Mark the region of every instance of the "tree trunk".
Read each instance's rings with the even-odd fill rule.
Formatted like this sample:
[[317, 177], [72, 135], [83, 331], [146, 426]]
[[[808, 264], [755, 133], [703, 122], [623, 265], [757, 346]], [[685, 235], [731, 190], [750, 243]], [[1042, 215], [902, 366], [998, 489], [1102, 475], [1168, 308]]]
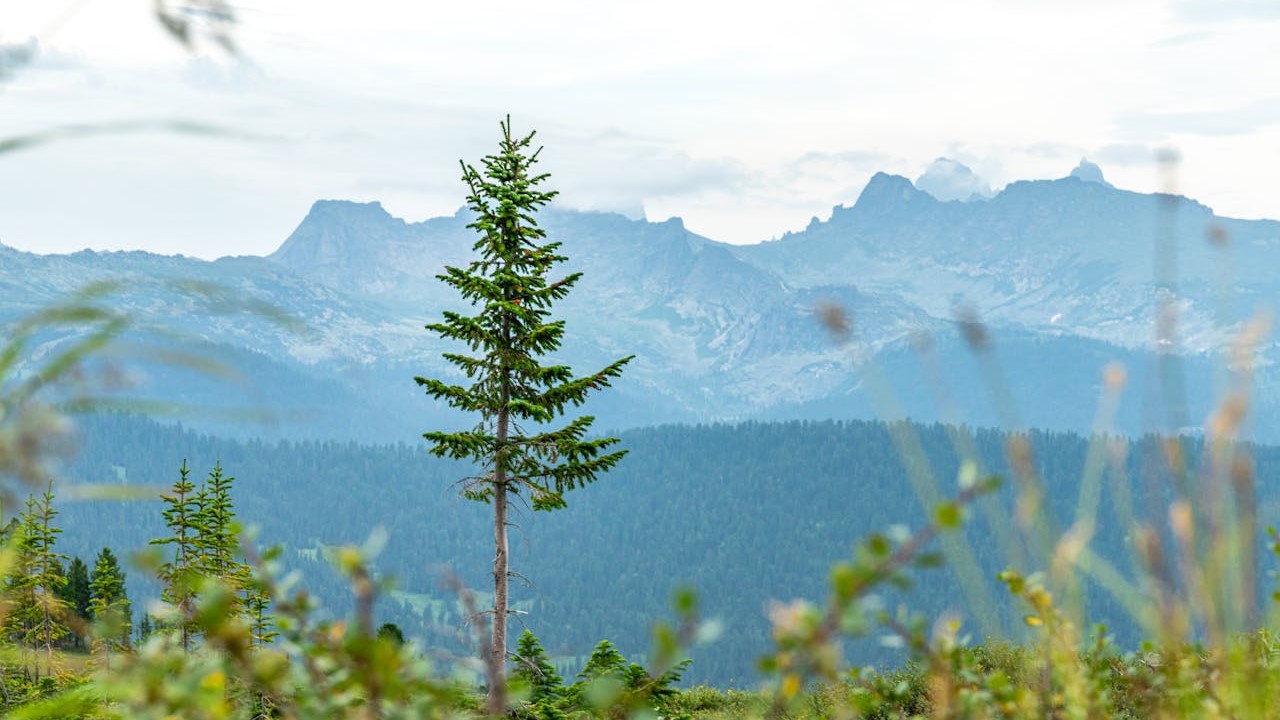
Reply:
[[43, 592], [41, 605], [43, 613], [43, 623], [42, 627], [46, 658], [46, 667], [47, 673], [51, 676], [53, 675], [52, 634], [52, 620], [49, 608], [50, 599], [47, 587]]
[[[190, 618], [192, 613], [191, 604], [189, 597], [183, 597], [180, 604], [181, 641], [184, 654], [190, 654], [191, 639], [190, 624]], [[185, 589], [182, 592], [186, 593], [190, 591]]]
[[[487, 711], [490, 716], [497, 717], [506, 713], [506, 684], [505, 675], [509, 569], [507, 531], [507, 473], [505, 463], [505, 446], [509, 432], [509, 412], [507, 406], [510, 395], [510, 388], [504, 376], [500, 397], [501, 401], [497, 416], [495, 461], [494, 466], [494, 526], [495, 548], [494, 571], [494, 597], [492, 621], [492, 639], [487, 658], [488, 689], [487, 694]], [[509, 321], [504, 321], [503, 334], [505, 343], [509, 346]]]
[[495, 717], [503, 715], [506, 710], [506, 683], [505, 676], [509, 565], [508, 560], [507, 525], [507, 493], [505, 485], [500, 484], [495, 488], [494, 505], [495, 558], [494, 563], [494, 594], [492, 636], [488, 656], [488, 682], [487, 713]]

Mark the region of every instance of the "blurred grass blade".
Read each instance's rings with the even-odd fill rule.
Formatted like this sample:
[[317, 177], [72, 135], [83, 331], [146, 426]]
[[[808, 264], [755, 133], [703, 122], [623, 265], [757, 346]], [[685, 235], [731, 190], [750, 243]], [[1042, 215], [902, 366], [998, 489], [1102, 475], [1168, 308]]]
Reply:
[[193, 136], [234, 139], [244, 141], [263, 140], [261, 136], [234, 130], [221, 126], [190, 120], [173, 119], [169, 120], [134, 120], [109, 123], [81, 124], [68, 124], [38, 132], [0, 138], [0, 155], [26, 150], [59, 141], [99, 136], [125, 135], [155, 132], [165, 132]]
[[139, 485], [127, 485], [116, 483], [77, 483], [59, 487], [59, 500], [83, 501], [112, 500], [160, 500], [161, 495], [169, 489], [163, 486]]

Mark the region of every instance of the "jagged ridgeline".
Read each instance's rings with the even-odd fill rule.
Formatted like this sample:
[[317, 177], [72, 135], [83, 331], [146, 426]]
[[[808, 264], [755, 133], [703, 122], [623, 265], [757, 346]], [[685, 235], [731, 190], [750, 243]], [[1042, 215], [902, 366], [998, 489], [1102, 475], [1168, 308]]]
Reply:
[[[949, 429], [938, 425], [902, 426], [919, 438], [919, 450], [903, 459], [883, 422], [829, 421], [657, 427], [623, 432], [623, 446], [632, 451], [619, 467], [553, 517], [522, 513], [512, 539], [513, 568], [533, 581], [512, 586], [520, 623], [534, 631], [552, 654], [572, 673], [600, 639], [612, 639], [627, 656], [644, 656], [653, 620], [668, 613], [672, 589], [689, 584], [699, 589], [704, 617], [721, 619], [725, 630], [714, 644], [696, 650], [686, 680], [751, 687], [758, 681], [753, 661], [769, 648], [768, 602], [825, 598], [828, 569], [869, 532], [901, 525], [916, 529], [926, 520], [906, 470], [932, 469], [942, 495], [955, 493], [960, 466]], [[463, 619], [441, 581], [447, 568], [478, 589], [492, 560], [487, 509], [459, 498], [454, 485], [467, 468], [427, 456], [425, 445], [362, 445], [351, 442], [244, 442], [210, 437], [148, 420], [116, 415], [82, 419], [83, 450], [67, 472], [72, 479], [168, 486], [184, 457], [198, 475], [218, 463], [236, 479], [233, 490], [238, 517], [261, 528], [262, 543], [284, 543], [288, 562], [304, 571], [306, 585], [336, 614], [350, 608], [350, 589], [321, 559], [327, 546], [363, 542], [377, 526], [390, 535], [376, 566], [398, 580], [399, 591], [383, 601], [379, 615], [428, 645], [470, 654], [458, 638]], [[980, 506], [971, 509], [965, 535], [981, 572], [979, 594], [949, 568], [919, 571], [915, 588], [884, 600], [934, 614], [957, 610], [976, 640], [990, 627], [1018, 638], [1022, 622], [993, 578], [1010, 561]], [[1144, 516], [1148, 506], [1166, 508], [1171, 485], [1146, 443], [1133, 442], [1121, 473], [1105, 473], [1093, 549], [1131, 576], [1133, 563], [1122, 515]], [[62, 552], [87, 557], [105, 544], [125, 555], [164, 533], [160, 503], [139, 501], [62, 502]], [[1029, 438], [1053, 516], [1064, 528], [1077, 512], [1088, 441], [1079, 435], [1033, 432]], [[1255, 447], [1260, 527], [1277, 515], [1280, 448]], [[1094, 586], [1088, 591], [1090, 621], [1107, 623], [1124, 641], [1137, 641], [1137, 627], [1111, 597]], [[1006, 436], [993, 431], [971, 432], [982, 470], [1007, 476]], [[873, 640], [847, 649], [855, 663], [898, 663], [904, 655]], [[1009, 482], [996, 499], [998, 520], [1007, 527], [1011, 513]], [[139, 608], [156, 591], [140, 583], [129, 591]], [[992, 597], [992, 608], [975, 607], [972, 597]], [[1196, 466], [1195, 441], [1187, 441], [1190, 468]]]
[[[587, 405], [602, 427], [625, 428], [677, 422], [878, 417], [863, 371], [874, 358], [910, 417], [944, 420], [912, 342], [931, 335], [940, 373], [971, 424], [999, 425], [988, 387], [955, 329], [956, 304], [972, 306], [991, 330], [1005, 376], [1029, 426], [1087, 432], [1106, 362], [1124, 362], [1131, 380], [1116, 418], [1118, 427], [1130, 433], [1155, 428], [1142, 403], [1162, 381], [1154, 374], [1155, 320], [1169, 282], [1176, 286], [1180, 312], [1172, 344], [1187, 367], [1188, 412], [1177, 421], [1196, 426], [1211, 411], [1218, 352], [1249, 315], [1276, 298], [1275, 267], [1280, 266], [1280, 222], [1225, 219], [1193, 200], [1118, 190], [1085, 173], [1059, 180], [1014, 182], [990, 198], [942, 202], [901, 177], [877, 173], [853, 205], [834, 208], [829, 218], [770, 242], [734, 247], [696, 234], [677, 219], [656, 222], [548, 207], [538, 221], [569, 258], [563, 270], [585, 275], [562, 304], [566, 341], [554, 359], [584, 369], [633, 352], [638, 356], [612, 390]], [[330, 438], [413, 443], [426, 428], [450, 426], [446, 407], [424, 400], [413, 376], [445, 377], [451, 368], [439, 357], [448, 345], [422, 329], [459, 301], [436, 277], [446, 264], [464, 264], [475, 238], [467, 211], [414, 223], [395, 218], [376, 203], [319, 201], [274, 254], [207, 261], [137, 252], [35, 255], [0, 246], [0, 319], [18, 316], [94, 279], [119, 278], [125, 285], [112, 304], [145, 327], [156, 323], [180, 334], [179, 348], [237, 367], [240, 381], [229, 383], [179, 368], [130, 363], [143, 397], [207, 407], [271, 411], [274, 424], [245, 423], [242, 416], [203, 414], [201, 429], [239, 437]], [[1280, 443], [1274, 340], [1260, 346], [1252, 413], [1258, 438]], [[814, 307], [825, 302], [843, 306], [853, 318], [852, 345], [838, 346], [814, 319]], [[195, 283], [224, 289], [226, 302], [205, 304], [174, 290]], [[287, 328], [242, 308], [272, 306], [307, 327]], [[1177, 278], [1156, 278], [1153, 258], [1176, 256]]]

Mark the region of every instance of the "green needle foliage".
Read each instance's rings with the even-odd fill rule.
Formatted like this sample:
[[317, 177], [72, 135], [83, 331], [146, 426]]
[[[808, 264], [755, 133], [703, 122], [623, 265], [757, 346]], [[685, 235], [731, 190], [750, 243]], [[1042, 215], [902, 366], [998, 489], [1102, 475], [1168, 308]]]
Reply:
[[189, 479], [189, 471], [185, 458], [179, 470], [179, 478], [168, 493], [161, 496], [166, 506], [163, 516], [171, 536], [151, 540], [152, 545], [173, 545], [173, 557], [159, 566], [157, 575], [163, 585], [162, 599], [175, 609], [180, 619], [181, 648], [190, 651], [195, 627], [189, 620], [192, 614], [195, 597], [195, 582], [198, 571], [199, 551], [197, 544], [199, 533], [198, 517], [200, 512], [195, 485]]
[[185, 461], [179, 469], [180, 476], [168, 493], [161, 496], [167, 507], [162, 513], [171, 535], [150, 541], [155, 545], [173, 545], [172, 556], [157, 567], [157, 575], [163, 586], [162, 599], [174, 609], [180, 626], [182, 647], [190, 651], [196, 630], [192, 615], [195, 601], [212, 579], [226, 591], [227, 611], [237, 617], [244, 617], [255, 627], [254, 642], [261, 645], [269, 642], [277, 635], [271, 628], [270, 603], [253, 580], [251, 567], [242, 560], [231, 492], [233, 477], [225, 474], [218, 462], [200, 487], [189, 480], [189, 469]]
[[[220, 463], [216, 463], [196, 497], [199, 508], [196, 517], [197, 532], [194, 543], [199, 558], [198, 563], [201, 573], [207, 577], [218, 577], [239, 593], [247, 592], [250, 582], [250, 568], [240, 560], [239, 529], [235, 521], [235, 514], [231, 496], [231, 488], [235, 477], [224, 474]], [[241, 610], [237, 596], [237, 610]]]
[[54, 496], [50, 488], [39, 496], [29, 498], [26, 511], [23, 516], [24, 537], [30, 560], [29, 569], [30, 597], [34, 602], [28, 615], [27, 640], [30, 645], [43, 648], [47, 668], [52, 672], [54, 644], [70, 632], [62, 619], [66, 613], [66, 603], [59, 597], [67, 581], [62, 571], [61, 560], [66, 558], [53, 550], [61, 530], [52, 523], [58, 512], [52, 505]]
[[563, 680], [550, 661], [537, 637], [527, 628], [518, 641], [513, 676], [523, 681], [529, 688], [529, 702], [536, 704], [553, 703], [563, 696]]
[[513, 138], [509, 119], [501, 124], [502, 136], [498, 153], [483, 158], [481, 170], [462, 162], [463, 178], [471, 191], [467, 201], [476, 218], [469, 226], [481, 235], [472, 248], [478, 256], [467, 268], [448, 267], [440, 277], [478, 311], [473, 315], [444, 311], [442, 321], [426, 326], [443, 338], [463, 342], [471, 354], [453, 352], [443, 355], [471, 381], [468, 385], [452, 384], [438, 379], [414, 378], [427, 394], [465, 412], [479, 414], [479, 421], [471, 430], [424, 433], [436, 456], [470, 460], [483, 467], [482, 473], [463, 482], [464, 497], [493, 504], [495, 525], [494, 606], [492, 612], [492, 641], [486, 652], [490, 714], [501, 714], [505, 709], [505, 677], [508, 564], [506, 532], [509, 495], [524, 496], [536, 511], [565, 508], [564, 492], [589, 484], [620, 460], [625, 451], [610, 450], [618, 438], [586, 438], [594, 417], [581, 416], [558, 428], [552, 425], [569, 405], [580, 406], [592, 391], [608, 386], [632, 357], [621, 358], [594, 373], [577, 377], [567, 365], [544, 365], [540, 360], [560, 346], [565, 322], [551, 319], [551, 305], [565, 297], [581, 274], [575, 273], [550, 282], [548, 277], [555, 265], [566, 260], [537, 224], [533, 215], [557, 195], [538, 188], [549, 175], [532, 171], [541, 149], [530, 151], [534, 133]]
[[73, 557], [66, 573], [67, 581], [60, 596], [67, 605], [70, 613], [72, 635], [75, 647], [82, 648], [84, 644], [84, 630], [90, 619], [91, 592], [89, 570], [81, 558]]
[[125, 576], [114, 553], [108, 548], [103, 548], [97, 556], [90, 583], [92, 596], [90, 608], [101, 629], [95, 643], [96, 649], [109, 657], [110, 652], [128, 650], [132, 633], [131, 614], [131, 605], [125, 589]]
[[249, 621], [250, 629], [250, 639], [252, 647], [261, 648], [275, 641], [279, 634], [275, 627], [275, 620], [270, 612], [271, 600], [266, 588], [253, 578], [246, 588], [244, 598], [245, 611]]

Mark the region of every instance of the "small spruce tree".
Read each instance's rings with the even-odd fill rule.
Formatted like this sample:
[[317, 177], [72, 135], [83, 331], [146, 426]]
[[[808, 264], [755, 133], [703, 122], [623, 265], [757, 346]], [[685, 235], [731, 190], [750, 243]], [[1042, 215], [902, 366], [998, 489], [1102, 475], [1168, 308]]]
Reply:
[[121, 651], [129, 648], [132, 631], [131, 606], [125, 587], [125, 574], [120, 568], [117, 558], [109, 548], [103, 548], [97, 556], [90, 583], [91, 595], [90, 609], [100, 628], [109, 633], [95, 638], [95, 649], [109, 655], [112, 650]]
[[386, 622], [378, 627], [376, 637], [390, 640], [398, 646], [403, 646], [405, 643], [405, 638], [401, 629], [398, 625], [392, 622]]
[[237, 613], [245, 613], [245, 596], [249, 591], [251, 572], [247, 564], [240, 561], [241, 552], [231, 492], [234, 477], [225, 474], [220, 463], [216, 463], [197, 495], [196, 525], [198, 530], [193, 542], [197, 553], [196, 568], [202, 577], [212, 579], [222, 583], [231, 591], [234, 598], [233, 610]]
[[542, 365], [542, 358], [560, 347], [565, 322], [551, 319], [551, 305], [565, 296], [580, 276], [579, 272], [551, 281], [552, 268], [566, 259], [538, 226], [533, 215], [557, 195], [539, 188], [548, 175], [533, 172], [541, 149], [530, 152], [534, 134], [513, 137], [509, 118], [501, 124], [502, 136], [497, 154], [484, 157], [481, 171], [462, 161], [462, 174], [470, 192], [467, 201], [476, 218], [467, 226], [480, 234], [472, 250], [478, 255], [466, 268], [446, 267], [440, 278], [476, 309], [472, 316], [446, 310], [441, 321], [426, 326], [443, 338], [464, 343], [469, 351], [443, 354], [467, 378], [460, 384], [420, 377], [415, 378], [430, 396], [480, 418], [471, 430], [424, 433], [435, 456], [472, 460], [484, 469], [463, 484], [464, 497], [492, 504], [495, 551], [490, 641], [484, 651], [488, 681], [487, 711], [494, 716], [506, 711], [505, 683], [509, 602], [508, 515], [511, 496], [523, 496], [536, 511], [565, 507], [564, 493], [589, 483], [620, 460], [625, 451], [610, 451], [618, 438], [587, 438], [593, 417], [581, 416], [558, 428], [552, 425], [568, 406], [580, 406], [592, 391], [609, 385], [632, 357], [622, 358], [593, 373], [577, 377], [567, 365]]
[[69, 630], [64, 620], [68, 606], [61, 596], [67, 580], [62, 570], [61, 560], [66, 558], [53, 550], [61, 530], [52, 523], [59, 513], [53, 506], [54, 495], [50, 487], [38, 497], [29, 499], [23, 518], [24, 540], [30, 552], [28, 568], [32, 603], [26, 635], [28, 644], [44, 649], [47, 671], [52, 673], [54, 644], [68, 635]]
[[85, 629], [90, 619], [90, 611], [89, 607], [91, 596], [89, 572], [87, 566], [79, 556], [72, 558], [66, 573], [67, 582], [60, 596], [65, 601], [71, 614], [69, 620], [74, 647], [84, 648]]
[[621, 679], [624, 677], [628, 663], [626, 659], [609, 640], [601, 640], [595, 647], [578, 675], [580, 681], [591, 681], [606, 677]]
[[136, 640], [138, 645], [145, 643], [153, 633], [155, 629], [155, 625], [151, 615], [144, 611], [141, 615], [136, 631]]
[[[25, 520], [28, 515], [24, 512], [14, 517], [5, 530], [6, 550], [11, 551], [3, 582], [3, 599], [5, 603], [5, 611], [0, 619], [0, 630], [3, 634], [5, 645], [18, 647], [24, 676], [31, 676], [27, 641], [28, 633], [36, 613], [36, 604], [34, 592], [34, 583], [31, 577], [32, 558], [31, 547], [26, 541], [27, 529]], [[28, 496], [27, 503], [28, 509], [34, 504], [34, 498]]]
[[162, 599], [177, 610], [181, 645], [185, 651], [190, 651], [195, 628], [192, 618], [195, 599], [195, 587], [199, 569], [198, 564], [200, 556], [197, 542], [199, 535], [199, 510], [196, 488], [189, 478], [189, 471], [185, 458], [179, 469], [179, 478], [168, 492], [160, 496], [167, 506], [162, 515], [171, 534], [167, 537], [152, 540], [151, 545], [173, 545], [173, 557], [159, 566], [158, 574], [162, 587]]
[[530, 689], [529, 702], [536, 704], [553, 704], [560, 700], [563, 690], [563, 680], [549, 660], [537, 637], [527, 628], [518, 640], [513, 676], [522, 680]]
[[279, 635], [279, 631], [275, 629], [274, 618], [269, 611], [271, 600], [267, 589], [255, 583], [250, 585], [246, 590], [244, 601], [245, 609], [250, 625], [251, 644], [255, 647], [261, 648], [273, 642]]

